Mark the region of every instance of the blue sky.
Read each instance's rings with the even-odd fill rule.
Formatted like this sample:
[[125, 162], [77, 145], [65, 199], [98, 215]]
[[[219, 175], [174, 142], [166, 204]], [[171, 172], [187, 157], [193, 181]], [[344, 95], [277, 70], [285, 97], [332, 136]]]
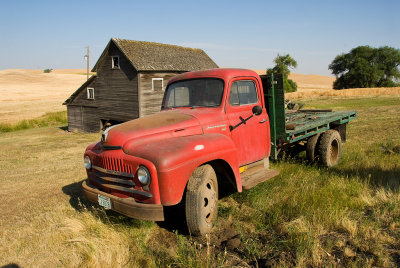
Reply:
[[331, 75], [328, 66], [337, 55], [360, 45], [400, 47], [400, 1], [396, 0], [300, 1], [293, 0], [279, 1], [208, 0], [198, 1], [124, 1], [120, 0], [108, 1], [42, 1], [2, 0], [0, 4], [0, 69], [19, 68], [41, 69], [86, 68], [86, 63], [83, 57], [86, 53], [85, 46], [90, 45], [91, 51], [91, 64], [92, 68], [111, 37], [173, 44], [204, 49], [213, 60], [221, 67], [234, 67], [258, 69], [265, 69], [273, 66], [273, 60], [278, 53], [283, 54], [289, 53], [298, 63], [298, 68], [292, 72], [308, 74]]

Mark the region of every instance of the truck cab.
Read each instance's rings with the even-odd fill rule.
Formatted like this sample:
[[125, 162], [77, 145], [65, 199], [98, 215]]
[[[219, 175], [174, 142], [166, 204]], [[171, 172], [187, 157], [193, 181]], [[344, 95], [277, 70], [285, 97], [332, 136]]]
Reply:
[[[161, 110], [164, 111], [177, 111], [184, 114], [190, 115], [198, 119], [203, 131], [202, 135], [213, 134], [221, 134], [231, 139], [235, 147], [239, 165], [240, 166], [255, 162], [268, 156], [270, 152], [270, 139], [268, 119], [264, 99], [261, 82], [258, 76], [255, 72], [248, 70], [221, 69], [207, 71], [188, 73], [177, 76], [170, 81], [166, 90]], [[232, 127], [242, 123], [244, 119], [254, 114], [252, 110], [255, 105], [261, 107], [261, 113], [257, 115], [257, 118], [252, 118], [233, 130]]]

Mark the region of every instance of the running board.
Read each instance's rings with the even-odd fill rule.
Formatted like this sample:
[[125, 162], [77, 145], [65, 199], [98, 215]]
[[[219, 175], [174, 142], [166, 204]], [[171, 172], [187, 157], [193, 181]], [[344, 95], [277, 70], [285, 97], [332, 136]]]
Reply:
[[266, 168], [253, 167], [255, 168], [250, 168], [241, 174], [242, 182], [242, 186], [245, 191], [254, 187], [260, 183], [279, 175], [279, 172], [280, 171]]

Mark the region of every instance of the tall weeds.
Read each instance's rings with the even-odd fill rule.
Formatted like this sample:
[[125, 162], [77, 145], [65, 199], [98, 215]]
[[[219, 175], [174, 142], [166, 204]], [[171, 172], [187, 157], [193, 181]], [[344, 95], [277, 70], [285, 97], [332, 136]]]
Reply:
[[67, 119], [67, 112], [65, 111], [61, 111], [57, 112], [53, 112], [47, 113], [44, 115], [38, 118], [26, 120], [25, 119], [20, 121], [16, 123], [0, 123], [0, 133], [16, 131], [20, 130], [50, 126], [61, 124], [67, 124], [68, 120]]

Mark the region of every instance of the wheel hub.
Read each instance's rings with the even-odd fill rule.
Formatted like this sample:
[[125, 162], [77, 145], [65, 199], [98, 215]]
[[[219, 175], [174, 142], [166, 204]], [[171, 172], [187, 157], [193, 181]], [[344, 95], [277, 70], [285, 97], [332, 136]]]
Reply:
[[210, 181], [205, 184], [204, 189], [203, 203], [202, 212], [202, 216], [204, 220], [208, 223], [210, 223], [214, 217], [215, 209], [217, 201], [215, 189], [213, 183]]

